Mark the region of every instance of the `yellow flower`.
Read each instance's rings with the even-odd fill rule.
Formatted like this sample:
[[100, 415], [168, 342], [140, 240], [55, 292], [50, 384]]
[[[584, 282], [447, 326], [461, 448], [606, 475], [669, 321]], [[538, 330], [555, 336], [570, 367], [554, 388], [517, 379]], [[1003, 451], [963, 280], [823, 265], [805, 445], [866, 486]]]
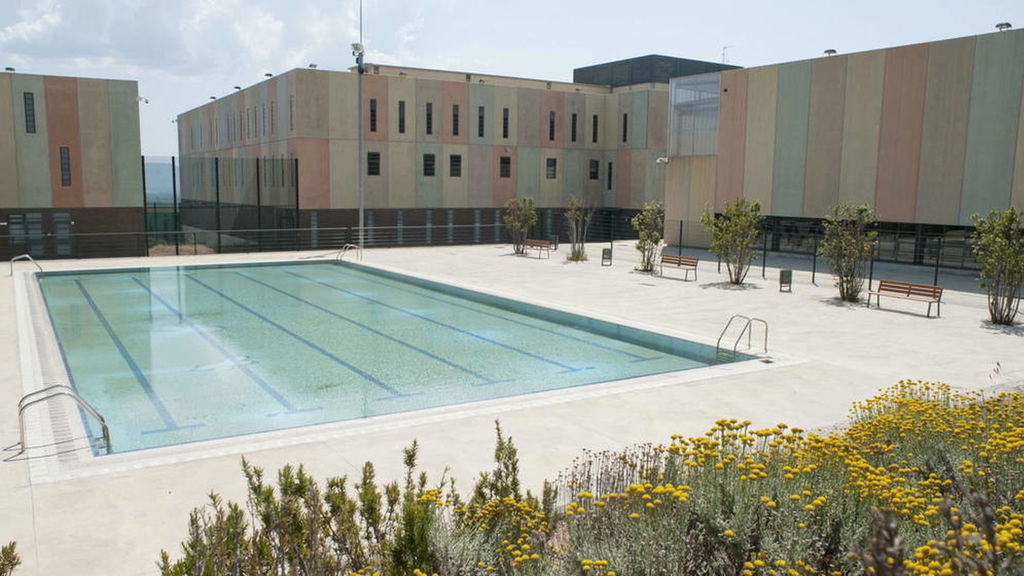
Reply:
[[726, 529], [722, 534], [727, 538], [731, 538], [735, 536], [735, 532], [730, 529]]

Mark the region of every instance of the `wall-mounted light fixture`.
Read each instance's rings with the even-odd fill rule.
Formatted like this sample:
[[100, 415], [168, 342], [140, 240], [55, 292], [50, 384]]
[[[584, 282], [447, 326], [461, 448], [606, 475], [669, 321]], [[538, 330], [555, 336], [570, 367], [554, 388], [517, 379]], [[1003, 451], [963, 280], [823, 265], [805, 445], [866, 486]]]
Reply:
[[1002, 23], [997, 23], [995, 26], [998, 31], [1004, 31], [1008, 30], [1012, 28], [1012, 24], [1008, 22], [1000, 22]]

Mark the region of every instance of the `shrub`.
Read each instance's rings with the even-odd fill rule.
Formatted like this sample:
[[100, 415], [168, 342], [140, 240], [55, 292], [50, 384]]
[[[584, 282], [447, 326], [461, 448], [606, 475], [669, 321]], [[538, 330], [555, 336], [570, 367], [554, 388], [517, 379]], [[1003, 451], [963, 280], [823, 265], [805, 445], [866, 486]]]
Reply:
[[571, 246], [570, 252], [566, 259], [573, 261], [586, 261], [587, 257], [585, 249], [585, 245], [587, 234], [593, 214], [593, 209], [589, 208], [584, 201], [571, 194], [565, 214], [566, 224], [568, 229]]
[[1019, 292], [1024, 281], [1024, 217], [1012, 207], [1004, 211], [991, 211], [987, 217], [973, 216], [976, 229], [973, 236], [975, 256], [981, 268], [980, 277], [982, 286], [987, 290], [989, 311], [991, 321], [997, 324], [1012, 325], [1020, 306]]
[[10, 576], [13, 572], [21, 563], [21, 559], [16, 550], [16, 543], [12, 541], [0, 549], [0, 576]]
[[760, 224], [763, 218], [760, 214], [760, 204], [741, 198], [726, 205], [724, 212], [716, 218], [708, 209], [702, 214], [701, 223], [712, 235], [710, 251], [726, 263], [730, 284], [742, 284], [749, 270], [750, 264], [756, 253], [755, 245]]
[[506, 209], [503, 220], [512, 241], [515, 254], [525, 254], [525, 244], [529, 230], [537, 223], [537, 216], [533, 199], [528, 197], [510, 199], [506, 204]]
[[632, 218], [631, 222], [633, 227], [638, 233], [636, 248], [641, 254], [641, 260], [638, 270], [648, 272], [654, 272], [656, 253], [663, 239], [664, 219], [664, 208], [660, 202], [647, 202], [641, 212]]
[[866, 264], [870, 259], [877, 235], [873, 227], [876, 222], [876, 217], [873, 209], [865, 205], [859, 206], [836, 206], [823, 221], [824, 235], [817, 252], [829, 262], [841, 300], [852, 302], [858, 301], [864, 284]]

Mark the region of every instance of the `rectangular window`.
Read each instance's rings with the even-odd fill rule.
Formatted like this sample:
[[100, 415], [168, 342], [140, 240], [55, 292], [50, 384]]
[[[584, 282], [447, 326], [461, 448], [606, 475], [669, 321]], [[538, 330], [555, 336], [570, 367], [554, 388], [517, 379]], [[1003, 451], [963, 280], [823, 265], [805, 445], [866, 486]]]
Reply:
[[379, 152], [367, 152], [367, 175], [378, 176], [381, 174], [381, 157]]
[[484, 137], [485, 133], [485, 106], [478, 106], [478, 137]]
[[592, 142], [597, 144], [598, 140], [598, 115], [592, 115]]
[[398, 132], [403, 135], [406, 131], [405, 100], [399, 100], [398, 103]]
[[511, 156], [501, 156], [499, 159], [499, 177], [504, 178], [511, 178]]
[[459, 104], [452, 104], [452, 136], [459, 136]]
[[461, 177], [462, 155], [452, 154], [449, 159], [449, 177]]
[[546, 179], [553, 179], [557, 178], [557, 159], [553, 158], [546, 158]]
[[502, 137], [506, 140], [509, 136], [509, 120], [510, 112], [509, 108], [503, 108], [502, 131]]
[[428, 102], [426, 103], [425, 118], [425, 135], [432, 135], [433, 131], [433, 110], [432, 103]]
[[435, 154], [423, 154], [423, 176], [435, 176]]
[[556, 116], [554, 111], [550, 111], [549, 114], [548, 130], [549, 132], [549, 141], [555, 141], [555, 122]]
[[295, 100], [294, 95], [290, 95], [289, 100], [289, 130], [294, 132], [294, 106]]
[[265, 136], [267, 135], [267, 114], [266, 105], [265, 103], [261, 105], [262, 127], [262, 135]]
[[589, 162], [589, 180], [599, 180], [599, 160], [591, 159]]
[[270, 119], [271, 133], [272, 135], [276, 133], [276, 101], [271, 103]]
[[622, 141], [623, 143], [627, 142], [628, 128], [628, 114], [624, 112], [622, 122]]
[[612, 190], [613, 182], [613, 163], [608, 161], [607, 172], [607, 188], [610, 192]]
[[369, 114], [370, 132], [377, 132], [377, 99], [369, 99]]
[[36, 133], [36, 121], [35, 114], [34, 93], [30, 92], [23, 93], [25, 120], [25, 129], [26, 133]]
[[571, 141], [576, 143], [577, 139], [577, 114], [573, 113], [571, 116]]
[[67, 187], [71, 186], [71, 176], [70, 155], [70, 151], [68, 147], [60, 147], [59, 151], [60, 157], [61, 185], [63, 187]]

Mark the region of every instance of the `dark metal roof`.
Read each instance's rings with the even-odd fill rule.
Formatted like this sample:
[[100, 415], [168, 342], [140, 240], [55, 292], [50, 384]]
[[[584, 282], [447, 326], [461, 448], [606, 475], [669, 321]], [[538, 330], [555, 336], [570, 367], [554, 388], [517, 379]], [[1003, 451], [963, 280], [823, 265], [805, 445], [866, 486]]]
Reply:
[[739, 66], [659, 55], [649, 55], [612, 62], [573, 69], [573, 82], [617, 87], [651, 82], [668, 83], [671, 78], [739, 68]]

